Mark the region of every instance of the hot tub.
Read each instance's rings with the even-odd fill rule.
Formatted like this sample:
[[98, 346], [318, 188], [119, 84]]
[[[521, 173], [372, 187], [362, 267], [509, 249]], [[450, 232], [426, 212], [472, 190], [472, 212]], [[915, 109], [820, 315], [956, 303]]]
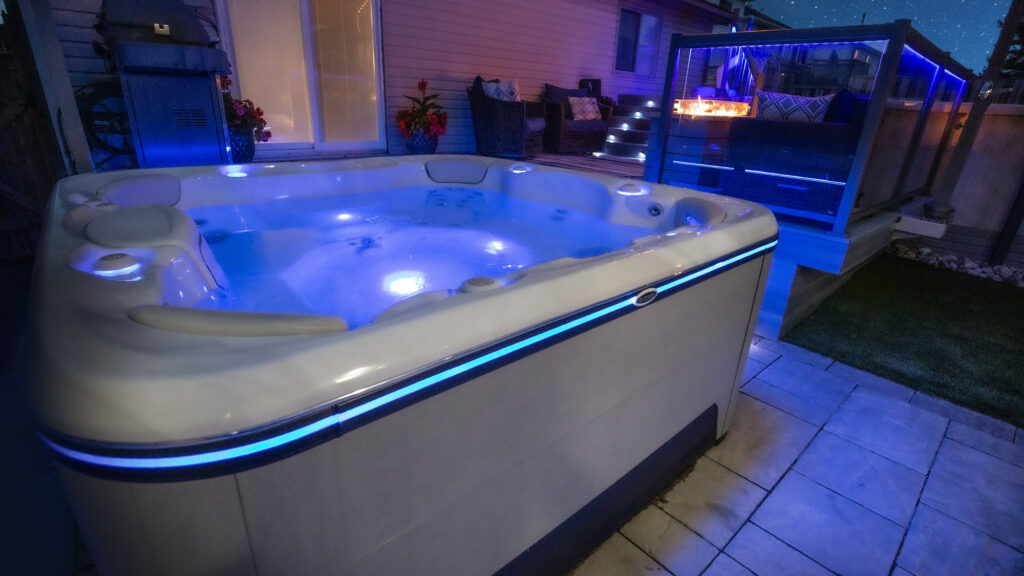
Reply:
[[433, 574], [552, 573], [571, 567], [727, 430], [776, 235], [772, 213], [752, 203], [668, 186], [474, 156], [389, 157], [321, 163], [156, 169], [71, 177], [57, 184], [34, 283], [35, 382], [32, 395], [41, 436], [55, 453], [69, 499], [101, 574]]

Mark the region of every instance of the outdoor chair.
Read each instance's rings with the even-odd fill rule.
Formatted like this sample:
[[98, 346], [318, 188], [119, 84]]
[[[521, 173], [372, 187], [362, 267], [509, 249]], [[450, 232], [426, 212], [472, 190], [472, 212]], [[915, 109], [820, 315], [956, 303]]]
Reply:
[[[477, 75], [472, 86], [467, 88], [470, 104], [478, 153], [489, 156], [508, 157], [518, 158], [531, 156], [542, 152], [545, 126], [544, 109], [540, 102], [529, 102], [512, 99], [507, 100], [490, 96], [485, 92], [483, 79]], [[503, 95], [510, 98], [519, 98], [513, 91]], [[494, 80], [486, 82], [495, 85], [504, 84]]]
[[544, 139], [545, 151], [566, 154], [586, 154], [601, 150], [607, 134], [608, 124], [613, 107], [596, 102], [601, 118], [581, 119], [574, 117], [573, 110], [569, 99], [589, 97], [585, 89], [567, 89], [545, 84], [544, 96], [546, 125]]

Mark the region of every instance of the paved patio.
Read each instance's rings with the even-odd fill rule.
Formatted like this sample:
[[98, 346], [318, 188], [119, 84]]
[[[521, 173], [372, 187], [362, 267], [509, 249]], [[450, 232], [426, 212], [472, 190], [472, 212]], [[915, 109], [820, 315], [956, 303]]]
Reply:
[[1007, 423], [973, 412], [783, 342], [754, 338], [733, 427], [723, 442], [709, 451], [669, 489], [612, 536], [571, 574], [575, 576], [688, 575], [904, 574], [924, 575], [1024, 574], [1024, 432]]

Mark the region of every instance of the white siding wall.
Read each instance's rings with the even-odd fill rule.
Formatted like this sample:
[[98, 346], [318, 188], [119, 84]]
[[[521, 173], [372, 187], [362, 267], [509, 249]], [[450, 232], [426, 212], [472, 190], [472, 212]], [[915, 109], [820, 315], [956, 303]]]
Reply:
[[[517, 79], [523, 99], [539, 100], [544, 83], [575, 89], [580, 78], [601, 78], [603, 94], [614, 98], [619, 94], [662, 94], [671, 33], [709, 33], [713, 25], [729, 21], [715, 12], [676, 1], [640, 0], [451, 0], [441, 3], [430, 0], [382, 0], [383, 49], [389, 147], [392, 153], [403, 153], [404, 146], [394, 121], [395, 112], [409, 103], [402, 95], [415, 95], [416, 84], [422, 77], [430, 83], [429, 92], [441, 93], [440, 102], [449, 113], [449, 131], [440, 140], [438, 152], [476, 152], [466, 88], [478, 74], [486, 78]], [[653, 78], [614, 70], [618, 19], [621, 7], [660, 17], [662, 25], [659, 61]]]
[[[661, 94], [672, 33], [709, 33], [713, 24], [725, 23], [728, 19], [713, 8], [699, 8], [681, 1], [661, 0], [509, 0], [382, 0], [382, 31], [388, 140], [391, 153], [402, 153], [405, 148], [393, 118], [396, 111], [408, 103], [403, 94], [415, 95], [417, 81], [426, 79], [449, 114], [449, 132], [440, 139], [439, 152], [475, 152], [475, 144], [465, 89], [477, 74], [486, 78], [517, 79], [524, 99], [538, 100], [545, 82], [573, 89], [580, 78], [601, 78], [603, 94], [615, 97], [619, 94]], [[51, 0], [57, 31], [74, 88], [110, 78], [103, 60], [94, 53], [92, 42], [102, 40], [94, 28], [102, 0]], [[660, 17], [662, 25], [660, 55], [653, 77], [614, 71], [618, 18], [621, 7]], [[216, 18], [212, 0], [185, 0], [186, 4], [197, 7], [205, 17]]]

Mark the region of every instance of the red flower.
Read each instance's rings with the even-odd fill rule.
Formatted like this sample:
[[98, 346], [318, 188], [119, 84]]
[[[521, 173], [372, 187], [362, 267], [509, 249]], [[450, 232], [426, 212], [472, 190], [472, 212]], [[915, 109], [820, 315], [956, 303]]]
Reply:
[[440, 94], [426, 94], [428, 83], [424, 78], [417, 83], [417, 88], [420, 93], [419, 97], [405, 96], [411, 103], [409, 107], [399, 110], [395, 115], [396, 123], [400, 132], [404, 138], [408, 138], [417, 132], [436, 136], [446, 133], [447, 115], [436, 101]]
[[[251, 132], [257, 142], [267, 142], [271, 137], [271, 132], [266, 130], [267, 122], [263, 117], [265, 112], [248, 99], [234, 99], [231, 95], [230, 91], [226, 89], [222, 91], [225, 120], [229, 128], [238, 132]], [[222, 87], [231, 86], [230, 78], [222, 77]]]

